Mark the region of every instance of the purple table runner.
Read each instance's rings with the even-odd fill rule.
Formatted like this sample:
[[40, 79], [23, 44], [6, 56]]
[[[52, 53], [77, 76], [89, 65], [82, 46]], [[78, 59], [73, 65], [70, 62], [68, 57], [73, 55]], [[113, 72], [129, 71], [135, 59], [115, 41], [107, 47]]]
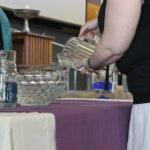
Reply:
[[31, 107], [23, 106], [18, 106], [14, 109], [9, 110], [5, 109], [0, 109], [0, 112], [39, 112], [54, 113], [56, 120], [56, 142], [57, 150], [126, 150], [127, 148], [126, 146], [127, 142], [129, 123], [131, 109], [132, 103], [124, 102], [95, 101], [75, 100], [58, 100], [47, 106], [29, 106]]

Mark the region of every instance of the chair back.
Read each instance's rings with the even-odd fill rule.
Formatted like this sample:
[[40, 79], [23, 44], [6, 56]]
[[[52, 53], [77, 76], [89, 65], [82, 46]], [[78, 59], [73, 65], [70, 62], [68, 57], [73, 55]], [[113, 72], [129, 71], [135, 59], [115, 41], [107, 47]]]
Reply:
[[0, 49], [5, 50], [11, 50], [12, 48], [12, 36], [10, 24], [8, 18], [2, 9], [0, 7]]

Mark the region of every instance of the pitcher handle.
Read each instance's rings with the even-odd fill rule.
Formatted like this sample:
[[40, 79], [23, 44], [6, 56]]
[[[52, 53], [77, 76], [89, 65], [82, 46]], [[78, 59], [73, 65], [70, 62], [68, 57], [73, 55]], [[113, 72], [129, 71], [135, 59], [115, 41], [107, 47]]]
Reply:
[[[101, 40], [101, 39], [98, 35], [94, 35], [93, 40], [88, 40], [90, 41], [94, 41], [97, 45]], [[81, 36], [78, 37], [78, 38], [83, 41], [86, 40]]]

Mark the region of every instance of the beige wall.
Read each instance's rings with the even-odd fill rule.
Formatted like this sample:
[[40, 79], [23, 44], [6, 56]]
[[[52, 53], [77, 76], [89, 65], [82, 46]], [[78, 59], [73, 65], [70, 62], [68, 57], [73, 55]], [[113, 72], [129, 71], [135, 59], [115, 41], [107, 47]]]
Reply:
[[0, 6], [2, 6], [13, 9], [18, 8], [26, 8], [26, 6], [29, 6], [30, 9], [36, 9], [41, 11], [40, 16], [48, 19], [51, 19], [64, 22], [69, 23], [80, 25], [82, 25], [85, 23], [86, 13], [86, 0], [0, 0]]

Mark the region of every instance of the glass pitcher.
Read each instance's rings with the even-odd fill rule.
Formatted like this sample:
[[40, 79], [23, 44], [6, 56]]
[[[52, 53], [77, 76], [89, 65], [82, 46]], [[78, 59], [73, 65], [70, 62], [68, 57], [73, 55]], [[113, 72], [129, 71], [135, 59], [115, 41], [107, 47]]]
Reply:
[[93, 41], [87, 41], [80, 37], [73, 37], [68, 40], [63, 49], [62, 52], [58, 53], [57, 55], [59, 64], [63, 66], [69, 67], [72, 68], [77, 69], [77, 64], [83, 60], [84, 59], [88, 58], [93, 55], [94, 52], [98, 43], [99, 41], [100, 43], [100, 36], [99, 38], [96, 34], [93, 39]]

